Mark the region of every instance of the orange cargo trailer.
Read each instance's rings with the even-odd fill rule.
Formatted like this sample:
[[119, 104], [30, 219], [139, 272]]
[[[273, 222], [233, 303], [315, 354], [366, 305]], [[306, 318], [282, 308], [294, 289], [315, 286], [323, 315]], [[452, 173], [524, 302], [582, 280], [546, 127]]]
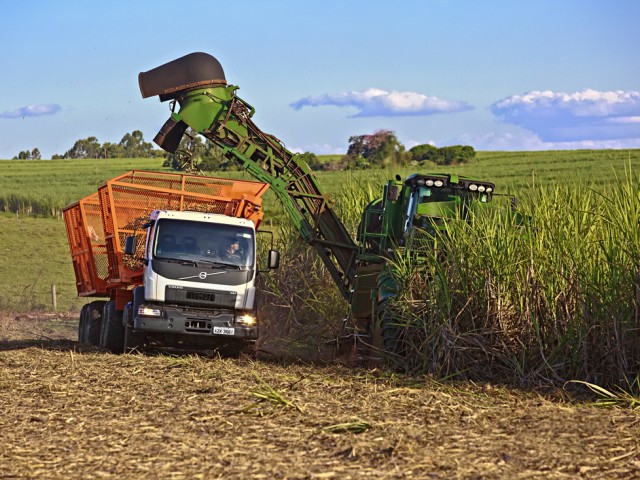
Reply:
[[[263, 216], [262, 196], [268, 188], [267, 183], [182, 174], [133, 170], [109, 180], [100, 186], [98, 191], [66, 207], [63, 212], [76, 280], [76, 285], [79, 296], [93, 297], [118, 296], [117, 290], [128, 290], [141, 283], [142, 261], [123, 253], [125, 238], [134, 234], [141, 236], [147, 234], [140, 227], [154, 210], [192, 211], [218, 214], [251, 220], [257, 229]], [[137, 242], [140, 247], [144, 248], [144, 242]]]
[[107, 295], [106, 284], [109, 270], [108, 265], [108, 259], [98, 194], [94, 193], [64, 208], [64, 217], [76, 280], [77, 295], [85, 297], [97, 296], [101, 297]]

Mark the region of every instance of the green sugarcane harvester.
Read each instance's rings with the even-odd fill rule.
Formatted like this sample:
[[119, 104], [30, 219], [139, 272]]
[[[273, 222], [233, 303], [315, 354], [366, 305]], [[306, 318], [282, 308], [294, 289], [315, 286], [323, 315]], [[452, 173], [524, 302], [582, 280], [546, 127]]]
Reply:
[[176, 153], [183, 136], [189, 127], [221, 148], [225, 157], [236, 162], [253, 177], [270, 185], [303, 239], [316, 250], [350, 308], [339, 343], [353, 347], [360, 356], [378, 356], [380, 351], [394, 345], [393, 320], [382, 314], [382, 306], [397, 291], [389, 260], [409, 247], [416, 229], [427, 231], [447, 219], [490, 202], [495, 186], [491, 183], [455, 175], [435, 174], [412, 174], [402, 181], [399, 176], [383, 185], [382, 196], [367, 206], [363, 213], [357, 239], [353, 239], [332, 208], [328, 197], [323, 192], [309, 166], [274, 136], [261, 131], [252, 120], [254, 108], [237, 95], [238, 86], [228, 85], [221, 64], [212, 56], [205, 53], [193, 53], [139, 74], [139, 84], [143, 99], [158, 95], [161, 101], [171, 101], [171, 115], [153, 140], [167, 152]]

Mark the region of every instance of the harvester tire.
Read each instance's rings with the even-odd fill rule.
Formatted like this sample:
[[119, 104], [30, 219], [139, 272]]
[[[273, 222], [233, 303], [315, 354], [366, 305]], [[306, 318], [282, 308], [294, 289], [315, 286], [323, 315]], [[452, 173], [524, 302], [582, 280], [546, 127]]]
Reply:
[[86, 333], [87, 333], [88, 313], [89, 305], [84, 305], [81, 310], [79, 319], [78, 328], [78, 341], [80, 344], [84, 344], [87, 342]]
[[406, 354], [401, 337], [401, 328], [397, 323], [397, 319], [395, 319], [391, 310], [383, 303], [378, 311], [378, 315], [381, 332], [381, 341], [386, 364], [394, 370], [404, 370], [406, 366], [404, 365], [405, 355]]
[[378, 316], [380, 324], [382, 341], [382, 346], [385, 352], [392, 353], [392, 354], [397, 352], [398, 335], [398, 326], [394, 324], [394, 320], [392, 315], [384, 301], [379, 307], [378, 312]]
[[86, 328], [85, 333], [86, 343], [90, 345], [97, 346], [100, 344], [102, 313], [105, 301], [95, 301], [88, 304], [87, 313]]
[[105, 304], [102, 319], [102, 332], [100, 346], [113, 353], [122, 353], [124, 344], [124, 327], [122, 323], [121, 313], [116, 310], [115, 301], [110, 301]]

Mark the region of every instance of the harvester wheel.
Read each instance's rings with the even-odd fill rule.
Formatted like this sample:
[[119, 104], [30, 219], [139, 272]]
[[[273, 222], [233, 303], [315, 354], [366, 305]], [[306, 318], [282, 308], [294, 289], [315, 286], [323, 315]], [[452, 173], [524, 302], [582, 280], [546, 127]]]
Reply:
[[100, 344], [102, 313], [105, 301], [96, 301], [89, 304], [88, 303], [85, 335], [86, 341], [89, 345], [97, 346]]
[[78, 330], [78, 342], [82, 344], [86, 343], [87, 341], [86, 335], [87, 331], [88, 315], [89, 305], [84, 305], [81, 310], [79, 319]]
[[387, 365], [396, 370], [402, 370], [403, 366], [404, 352], [402, 347], [401, 328], [397, 323], [397, 319], [395, 319], [391, 310], [384, 302], [380, 307], [378, 311], [378, 316], [381, 332], [381, 341]]
[[110, 301], [105, 304], [102, 319], [102, 335], [100, 340], [100, 346], [114, 353], [119, 353], [123, 352], [124, 340], [124, 327], [122, 323], [121, 313], [116, 310], [115, 301]]

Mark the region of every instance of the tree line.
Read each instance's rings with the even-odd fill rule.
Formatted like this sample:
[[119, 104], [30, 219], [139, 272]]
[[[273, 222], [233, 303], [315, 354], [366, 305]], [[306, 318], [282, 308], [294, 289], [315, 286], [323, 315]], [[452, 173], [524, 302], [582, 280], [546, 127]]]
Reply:
[[[164, 157], [166, 152], [154, 148], [153, 144], [144, 140], [143, 133], [137, 129], [132, 132], [125, 134], [122, 138], [119, 143], [105, 142], [101, 144], [95, 136], [77, 140], [71, 148], [62, 154], [54, 154], [51, 158], [56, 159], [121, 158], [145, 158]], [[16, 160], [41, 160], [41, 155], [38, 148], [35, 148], [31, 151], [22, 151], [12, 159]]]
[[392, 166], [420, 166], [431, 163], [438, 165], [455, 165], [469, 162], [474, 158], [476, 153], [473, 147], [460, 145], [443, 147], [439, 148], [429, 144], [416, 145], [407, 151], [405, 147], [397, 138], [394, 132], [389, 130], [378, 130], [372, 134], [353, 136], [349, 138], [348, 152], [337, 161], [329, 162], [323, 162], [314, 154], [310, 152], [304, 152], [301, 156], [313, 170], [342, 170], [376, 168], [382, 168]]
[[[420, 166], [427, 164], [446, 165], [462, 164], [471, 161], [475, 156], [475, 150], [470, 146], [457, 145], [438, 148], [429, 144], [417, 145], [408, 150], [398, 139], [392, 130], [379, 130], [371, 134], [350, 136], [347, 153], [337, 160], [323, 161], [310, 151], [298, 155], [313, 170], [349, 170], [413, 165]], [[120, 158], [165, 158], [163, 166], [178, 171], [194, 166], [203, 171], [214, 171], [237, 170], [239, 165], [224, 156], [222, 149], [212, 142], [201, 137], [188, 130], [182, 139], [177, 152], [172, 154], [154, 148], [153, 144], [145, 141], [141, 131], [137, 130], [124, 135], [119, 143], [106, 142], [101, 145], [96, 137], [90, 137], [76, 141], [71, 149], [62, 154], [53, 155], [51, 159]], [[40, 151], [35, 147], [32, 151], [22, 151], [13, 159], [41, 159]]]

